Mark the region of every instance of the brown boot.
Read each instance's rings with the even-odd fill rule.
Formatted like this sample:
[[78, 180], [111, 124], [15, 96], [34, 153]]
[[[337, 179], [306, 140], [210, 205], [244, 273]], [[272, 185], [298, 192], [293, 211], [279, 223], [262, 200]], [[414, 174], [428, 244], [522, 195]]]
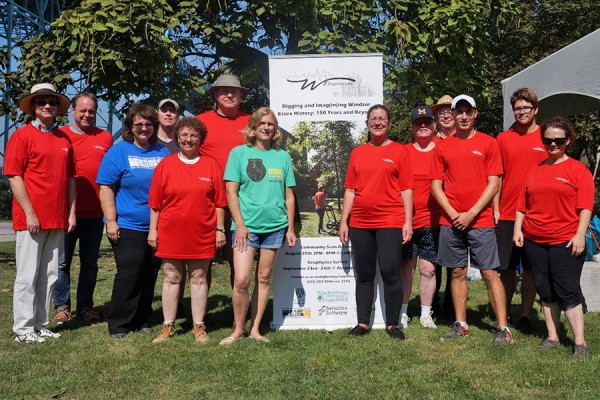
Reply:
[[209, 339], [209, 337], [206, 331], [206, 327], [204, 323], [200, 323], [202, 324], [194, 324], [193, 331], [194, 332], [192, 332], [196, 342], [203, 343], [207, 342]]
[[167, 324], [163, 324], [162, 329], [158, 336], [151, 342], [153, 343], [159, 343], [168, 340], [174, 336], [175, 334], [175, 322], [171, 322]]

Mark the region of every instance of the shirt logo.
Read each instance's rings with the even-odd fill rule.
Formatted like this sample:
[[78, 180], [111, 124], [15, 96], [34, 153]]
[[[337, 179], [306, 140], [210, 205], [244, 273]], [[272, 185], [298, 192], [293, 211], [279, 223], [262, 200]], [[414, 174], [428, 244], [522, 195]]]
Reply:
[[95, 145], [94, 148], [101, 150], [105, 152], [107, 151], [107, 148], [105, 148], [99, 145]]
[[483, 156], [483, 153], [478, 150], [472, 150], [472, 153], [479, 156]]
[[133, 156], [129, 155], [128, 158], [130, 168], [135, 169], [154, 169], [163, 158], [157, 157], [145, 157]]
[[545, 149], [540, 147], [532, 147], [532, 150], [537, 151], [541, 151], [545, 152]]
[[394, 161], [388, 158], [385, 158], [381, 160], [384, 162], [391, 163], [393, 164], [397, 164]]
[[69, 148], [65, 147], [61, 149], [65, 151], [65, 152], [69, 152]]
[[211, 182], [211, 179], [206, 177], [198, 177], [199, 180], [207, 182]]
[[570, 182], [566, 179], [561, 177], [555, 177], [556, 180], [563, 182], [568, 184]]

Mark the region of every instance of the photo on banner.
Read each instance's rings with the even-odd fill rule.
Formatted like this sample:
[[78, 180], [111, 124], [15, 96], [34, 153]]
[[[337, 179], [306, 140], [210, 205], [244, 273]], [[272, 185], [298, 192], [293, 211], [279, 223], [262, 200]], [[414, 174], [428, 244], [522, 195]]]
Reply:
[[[343, 198], [345, 174], [351, 150], [366, 141], [366, 114], [371, 105], [383, 103], [383, 69], [382, 54], [339, 54], [335, 55], [311, 55], [273, 56], [269, 58], [270, 106], [275, 113], [284, 136], [283, 146], [292, 158], [297, 185], [294, 189], [301, 211], [313, 210], [312, 199], [320, 186], [326, 187], [328, 202], [328, 218], [339, 219]], [[317, 238], [301, 238], [295, 248], [284, 247], [280, 250], [273, 274], [273, 315], [272, 328], [277, 329], [322, 329], [333, 330], [356, 325], [355, 285], [349, 249], [341, 246], [335, 227], [328, 230], [330, 235]], [[373, 327], [383, 327], [383, 308], [379, 296], [381, 281], [378, 273]]]

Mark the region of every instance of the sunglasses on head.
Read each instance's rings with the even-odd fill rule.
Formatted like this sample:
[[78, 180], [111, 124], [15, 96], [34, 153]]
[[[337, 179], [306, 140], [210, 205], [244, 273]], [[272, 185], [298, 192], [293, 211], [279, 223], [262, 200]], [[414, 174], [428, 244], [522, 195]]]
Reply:
[[541, 139], [543, 144], [548, 146], [554, 143], [558, 146], [563, 145], [567, 142], [567, 138], [566, 137], [558, 138], [547, 138], [545, 137]]
[[35, 102], [35, 104], [39, 106], [43, 106], [47, 104], [51, 106], [56, 106], [58, 103], [59, 102], [55, 99], [36, 99]]

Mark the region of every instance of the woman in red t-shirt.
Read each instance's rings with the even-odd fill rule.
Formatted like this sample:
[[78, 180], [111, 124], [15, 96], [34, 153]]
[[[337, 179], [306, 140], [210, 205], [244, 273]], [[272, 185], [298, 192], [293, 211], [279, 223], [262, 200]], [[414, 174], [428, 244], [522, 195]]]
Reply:
[[541, 126], [542, 141], [549, 157], [528, 173], [517, 206], [513, 240], [517, 246], [524, 247], [526, 257], [531, 265], [536, 288], [541, 297], [548, 335], [546, 339], [540, 344], [540, 348], [549, 349], [561, 346], [558, 335], [561, 310], [563, 310], [573, 332], [575, 343], [573, 353], [575, 358], [586, 358], [589, 354], [584, 334], [584, 314], [586, 308], [580, 282], [584, 260], [585, 242], [585, 233], [590, 221], [594, 197], [594, 185], [592, 176], [586, 166], [566, 155], [565, 150], [575, 142], [575, 131], [571, 122], [562, 117], [554, 117], [544, 122]]
[[409, 161], [408, 152], [404, 146], [387, 138], [391, 122], [388, 110], [382, 105], [375, 105], [370, 108], [367, 114], [367, 125], [370, 135], [369, 142], [355, 148], [351, 153], [346, 175], [344, 200], [339, 231], [339, 237], [344, 246], [351, 240], [356, 284], [356, 295], [358, 323], [348, 334], [355, 336], [361, 336], [368, 333], [374, 293], [374, 280], [376, 273], [376, 261], [379, 261], [380, 271], [384, 286], [384, 293], [387, 333], [396, 340], [404, 340], [404, 334], [398, 326], [398, 322], [402, 298], [402, 283], [400, 274], [401, 252], [401, 245], [409, 241], [412, 235], [412, 213], [413, 207], [412, 194], [413, 176]]
[[152, 180], [148, 202], [151, 209], [148, 242], [156, 251], [156, 256], [162, 258], [162, 266], [164, 274], [162, 296], [164, 323], [160, 333], [152, 342], [157, 343], [170, 339], [175, 333], [175, 321], [179, 297], [180, 283], [186, 275], [186, 264], [190, 281], [193, 333], [196, 342], [206, 342], [208, 338], [204, 321], [208, 296], [207, 275], [210, 259], [214, 258], [216, 250], [225, 244], [224, 211], [226, 204], [225, 189], [220, 168], [215, 160], [208, 156], [200, 156], [199, 148], [206, 135], [207, 130], [203, 123], [195, 118], [185, 117], [178, 121], [175, 127], [175, 134], [179, 145], [180, 151], [165, 158], [157, 165]]

